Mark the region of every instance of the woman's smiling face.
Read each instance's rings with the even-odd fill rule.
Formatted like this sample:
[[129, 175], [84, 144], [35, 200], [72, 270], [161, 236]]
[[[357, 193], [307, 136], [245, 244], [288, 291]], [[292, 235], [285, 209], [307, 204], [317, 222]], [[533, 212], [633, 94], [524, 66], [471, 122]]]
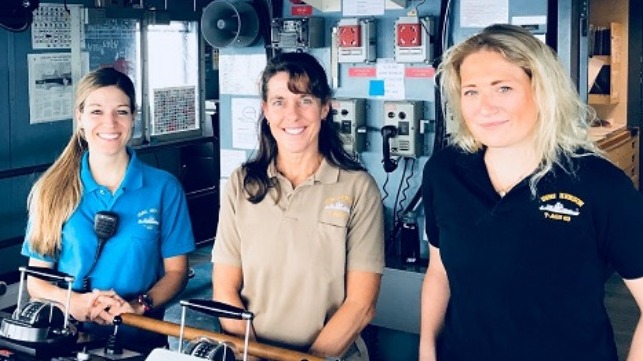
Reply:
[[129, 97], [122, 90], [115, 86], [107, 86], [98, 88], [90, 93], [84, 101], [82, 111], [78, 110], [76, 116], [80, 126], [84, 131], [85, 140], [87, 140], [90, 151], [106, 155], [115, 155], [125, 151], [127, 144], [131, 137], [134, 118], [131, 109]]
[[488, 147], [530, 147], [533, 140], [538, 119], [538, 110], [531, 84], [531, 79], [522, 68], [510, 62], [502, 55], [496, 51], [481, 50], [470, 55], [465, 58], [460, 68], [461, 90], [460, 98], [462, 114], [468, 129], [477, 140]]
[[330, 104], [322, 104], [320, 99], [311, 94], [295, 94], [288, 87], [290, 79], [289, 74], [285, 72], [277, 72], [267, 83], [266, 101], [262, 102], [262, 109], [265, 117], [269, 124], [271, 132], [276, 141], [279, 153], [283, 154], [288, 153], [301, 155], [306, 154], [318, 154], [319, 135], [322, 119], [326, 118], [330, 108]]

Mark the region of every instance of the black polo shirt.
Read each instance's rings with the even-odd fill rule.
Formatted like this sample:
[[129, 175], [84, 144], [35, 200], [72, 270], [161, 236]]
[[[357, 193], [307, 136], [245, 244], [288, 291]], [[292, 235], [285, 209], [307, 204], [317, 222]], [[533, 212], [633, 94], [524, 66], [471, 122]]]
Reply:
[[567, 169], [573, 168], [576, 174], [570, 175], [557, 166], [538, 183], [537, 196], [531, 194], [527, 178], [517, 185], [503, 198], [494, 191], [483, 160], [483, 152], [468, 154], [449, 146], [430, 159], [424, 169], [423, 190], [427, 234], [432, 245], [440, 248], [442, 260], [448, 275], [451, 294], [445, 319], [445, 324], [438, 343], [439, 361], [467, 361], [494, 360], [521, 361], [618, 360], [611, 325], [603, 303], [605, 282], [612, 268], [627, 279], [643, 277], [643, 198], [623, 172], [606, 160], [594, 155], [571, 159]]

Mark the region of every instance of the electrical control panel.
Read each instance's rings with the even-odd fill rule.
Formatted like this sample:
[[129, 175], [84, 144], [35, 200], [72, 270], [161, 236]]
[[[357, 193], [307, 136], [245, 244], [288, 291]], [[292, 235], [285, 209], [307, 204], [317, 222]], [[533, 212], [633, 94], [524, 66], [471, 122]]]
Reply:
[[395, 23], [395, 36], [394, 57], [396, 62], [405, 63], [427, 63], [433, 61], [433, 46], [434, 22], [432, 18], [428, 17], [411, 17], [407, 16], [398, 18]]
[[376, 36], [375, 19], [344, 18], [339, 20], [337, 33], [338, 59], [338, 63], [355, 63], [374, 62], [376, 58]]
[[282, 49], [305, 50], [309, 48], [318, 48], [324, 46], [324, 17], [308, 17], [306, 18], [274, 18], [271, 23], [272, 47], [276, 49]]
[[423, 155], [424, 138], [420, 132], [420, 121], [423, 116], [423, 101], [384, 101], [384, 126], [392, 126], [396, 128], [394, 135], [390, 140], [389, 146], [391, 156], [414, 157]]
[[334, 99], [332, 102], [333, 116], [333, 123], [337, 128], [344, 144], [344, 149], [350, 154], [354, 155], [365, 150], [366, 140], [365, 115], [365, 99]]

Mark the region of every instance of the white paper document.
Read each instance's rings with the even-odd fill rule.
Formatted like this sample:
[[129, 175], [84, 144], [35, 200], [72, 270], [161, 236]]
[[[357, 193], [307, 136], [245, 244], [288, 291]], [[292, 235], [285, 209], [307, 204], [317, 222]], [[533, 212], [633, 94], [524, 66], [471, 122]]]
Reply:
[[365, 16], [384, 15], [385, 9], [385, 0], [342, 0], [342, 12], [343, 16]]
[[497, 23], [507, 23], [509, 20], [509, 5], [508, 0], [462, 0], [460, 4], [460, 26], [463, 27], [483, 28], [489, 25]]
[[260, 94], [259, 89], [259, 83], [261, 74], [266, 65], [266, 58], [265, 54], [238, 55], [228, 55], [220, 54], [219, 59], [219, 81], [221, 94], [242, 95], [248, 95], [257, 96]]
[[257, 123], [261, 110], [261, 98], [231, 98], [232, 130], [232, 144], [233, 148], [242, 149], [256, 149], [258, 144], [257, 133]]
[[[28, 66], [29, 92], [30, 124], [71, 119], [73, 114], [73, 90], [71, 53], [46, 53], [42, 54], [27, 54]], [[85, 51], [81, 56], [83, 73], [87, 73], [88, 63], [88, 55]]]
[[384, 93], [382, 98], [390, 100], [400, 100], [405, 99], [405, 81], [404, 77], [405, 71], [405, 65], [400, 63], [395, 62], [395, 60], [391, 58], [383, 58], [377, 59], [376, 68], [376, 78], [384, 80]]
[[245, 150], [221, 149], [220, 152], [220, 177], [224, 178], [228, 178], [236, 168], [240, 167], [247, 159], [247, 155]]

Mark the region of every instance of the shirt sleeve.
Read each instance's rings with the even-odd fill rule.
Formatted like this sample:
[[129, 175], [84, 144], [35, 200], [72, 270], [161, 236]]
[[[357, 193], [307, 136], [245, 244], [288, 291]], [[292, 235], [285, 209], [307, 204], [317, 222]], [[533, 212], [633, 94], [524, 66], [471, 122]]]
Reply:
[[161, 253], [163, 258], [168, 258], [189, 253], [195, 249], [195, 242], [187, 205], [185, 194], [178, 180], [172, 176], [163, 191], [163, 210], [161, 224]]
[[21, 250], [21, 254], [26, 257], [41, 260], [47, 262], [54, 263], [57, 261], [53, 257], [47, 256], [42, 255], [34, 251], [31, 247], [29, 239], [29, 235], [31, 226], [30, 227], [31, 222], [29, 221], [26, 228], [25, 235], [22, 246]]
[[609, 180], [600, 191], [607, 201], [606, 206], [597, 211], [601, 213], [596, 218], [598, 223], [599, 237], [602, 241], [603, 248], [611, 265], [624, 279], [631, 279], [643, 277], [643, 196], [633, 185], [632, 181], [619, 169], [614, 168], [613, 172], [605, 171], [600, 173], [613, 173]]
[[240, 246], [241, 242], [237, 227], [235, 213], [236, 215], [236, 202], [241, 195], [242, 183], [242, 173], [240, 167], [233, 173], [227, 182], [221, 198], [221, 203], [219, 213], [219, 221], [217, 227], [217, 231], [212, 252], [212, 263], [223, 263], [241, 267], [241, 259]]
[[431, 181], [431, 176], [433, 165], [431, 158], [426, 164], [423, 172], [422, 189], [423, 206], [425, 217], [425, 230], [430, 244], [436, 247], [439, 247], [439, 231], [436, 223], [434, 210], [433, 207], [433, 185]]
[[363, 186], [356, 187], [359, 191], [356, 197], [349, 224], [347, 246], [347, 266], [348, 270], [358, 270], [379, 273], [383, 273], [384, 265], [384, 222], [383, 209], [380, 193], [376, 183], [368, 173], [364, 172], [365, 180]]

